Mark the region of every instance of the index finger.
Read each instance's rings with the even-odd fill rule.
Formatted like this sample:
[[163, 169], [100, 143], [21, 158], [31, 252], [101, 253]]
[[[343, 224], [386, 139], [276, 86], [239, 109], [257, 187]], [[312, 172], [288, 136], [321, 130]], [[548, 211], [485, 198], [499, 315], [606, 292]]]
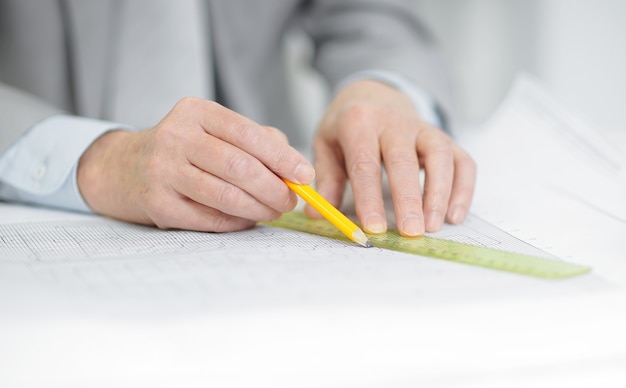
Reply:
[[266, 166], [269, 170], [282, 177], [299, 184], [308, 184], [313, 180], [315, 173], [312, 165], [304, 156], [295, 149], [287, 144], [282, 137], [273, 135], [260, 125], [249, 119], [215, 102], [197, 99], [190, 99], [190, 101], [184, 100], [199, 117], [200, 124], [206, 132], [240, 149], [253, 156]]
[[367, 126], [373, 126], [371, 122], [358, 120], [359, 130], [350, 130], [340, 131], [339, 141], [344, 153], [347, 172], [353, 192], [356, 213], [362, 225], [366, 232], [375, 234], [384, 233], [387, 229], [387, 223], [385, 213], [382, 190], [382, 170], [377, 130], [367, 130]]

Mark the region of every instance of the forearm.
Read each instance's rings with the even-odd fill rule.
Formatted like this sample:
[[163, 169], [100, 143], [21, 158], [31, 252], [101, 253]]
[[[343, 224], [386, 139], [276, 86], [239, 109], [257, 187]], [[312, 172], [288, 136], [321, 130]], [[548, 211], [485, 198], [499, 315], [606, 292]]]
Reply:
[[117, 130], [105, 133], [94, 142], [83, 154], [80, 159], [77, 170], [77, 184], [80, 189], [81, 196], [92, 211], [125, 221], [144, 224], [153, 224], [149, 217], [142, 213], [140, 204], [133, 203], [134, 196], [127, 191], [137, 182], [129, 182], [128, 178], [135, 175], [124, 173], [136, 168], [133, 156], [142, 151], [138, 143], [141, 137], [145, 136], [145, 132], [132, 133], [127, 131]]

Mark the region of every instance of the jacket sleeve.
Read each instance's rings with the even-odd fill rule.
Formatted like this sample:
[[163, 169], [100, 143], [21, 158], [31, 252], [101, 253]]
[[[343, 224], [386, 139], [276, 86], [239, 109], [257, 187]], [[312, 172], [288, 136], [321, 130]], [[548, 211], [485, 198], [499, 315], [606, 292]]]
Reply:
[[39, 122], [51, 116], [62, 113], [62, 110], [46, 103], [41, 100], [22, 91], [0, 82], [0, 152], [3, 152], [23, 134]]
[[312, 39], [314, 46], [314, 65], [328, 81], [332, 89], [355, 73], [368, 72], [374, 70], [392, 73], [405, 78], [428, 94], [441, 109], [448, 112], [452, 107], [452, 97], [449, 74], [444, 60], [434, 40], [417, 16], [417, 4], [410, 0], [318, 0], [310, 2], [308, 7], [303, 10], [303, 28]]

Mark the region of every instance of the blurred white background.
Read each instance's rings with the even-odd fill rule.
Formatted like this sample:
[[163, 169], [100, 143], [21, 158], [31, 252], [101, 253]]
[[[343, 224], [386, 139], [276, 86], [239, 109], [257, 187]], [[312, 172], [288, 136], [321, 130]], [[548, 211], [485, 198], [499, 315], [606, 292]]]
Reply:
[[461, 114], [470, 122], [479, 122], [492, 112], [507, 90], [517, 71], [526, 71], [535, 75], [568, 106], [603, 129], [626, 131], [626, 13], [626, 2], [622, 0], [420, 0], [420, 9], [424, 21], [435, 35], [451, 61], [457, 81]]
[[[620, 0], [419, 0], [419, 9], [423, 21], [429, 28], [450, 61], [457, 89], [458, 113], [462, 124], [479, 124], [496, 109], [518, 72], [525, 71], [537, 76], [550, 91], [577, 114], [602, 130], [626, 132], [626, 19], [626, 1]], [[311, 109], [302, 117], [306, 127], [313, 127], [319, 113], [315, 113], [317, 101], [322, 92], [314, 87], [309, 76], [307, 93], [298, 93], [296, 98]]]

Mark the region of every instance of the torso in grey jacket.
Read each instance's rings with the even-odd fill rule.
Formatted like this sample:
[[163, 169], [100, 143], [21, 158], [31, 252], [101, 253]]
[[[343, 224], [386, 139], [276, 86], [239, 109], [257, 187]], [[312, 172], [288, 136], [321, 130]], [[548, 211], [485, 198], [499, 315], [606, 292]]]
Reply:
[[[311, 36], [315, 49], [314, 65], [326, 79], [331, 87], [350, 74], [361, 70], [378, 69], [396, 71], [415, 80], [445, 105], [448, 97], [445, 72], [428, 36], [424, 32], [414, 14], [415, 5], [410, 0], [325, 0], [317, 1], [263, 0], [217, 0], [211, 1], [183, 0], [189, 3], [202, 4], [197, 9], [205, 20], [203, 26], [207, 38], [207, 54], [213, 65], [210, 76], [212, 89], [209, 97], [263, 124], [272, 125], [287, 131], [293, 143], [302, 142], [294, 133], [289, 133], [294, 124], [287, 92], [282, 45], [285, 31], [292, 27], [300, 28]], [[134, 50], [118, 51], [125, 44], [116, 29], [125, 23], [132, 23], [132, 17], [149, 17], [152, 6], [176, 6], [180, 3], [167, 0], [0, 0], [0, 148], [0, 152], [36, 122], [61, 111], [89, 117], [124, 122], [111, 108], [115, 94], [111, 90], [120, 56], [135, 56]], [[173, 25], [161, 20], [149, 20], [146, 37]], [[153, 90], [137, 91], [138, 95], [170, 92], [157, 86]], [[145, 13], [130, 15], [129, 4], [145, 8]], [[151, 65], [148, 58], [134, 58], [139, 68]], [[159, 110], [154, 112], [156, 121], [167, 113]], [[185, 96], [172, 95], [166, 97], [176, 100]], [[132, 105], [140, 98], [122, 103]]]

